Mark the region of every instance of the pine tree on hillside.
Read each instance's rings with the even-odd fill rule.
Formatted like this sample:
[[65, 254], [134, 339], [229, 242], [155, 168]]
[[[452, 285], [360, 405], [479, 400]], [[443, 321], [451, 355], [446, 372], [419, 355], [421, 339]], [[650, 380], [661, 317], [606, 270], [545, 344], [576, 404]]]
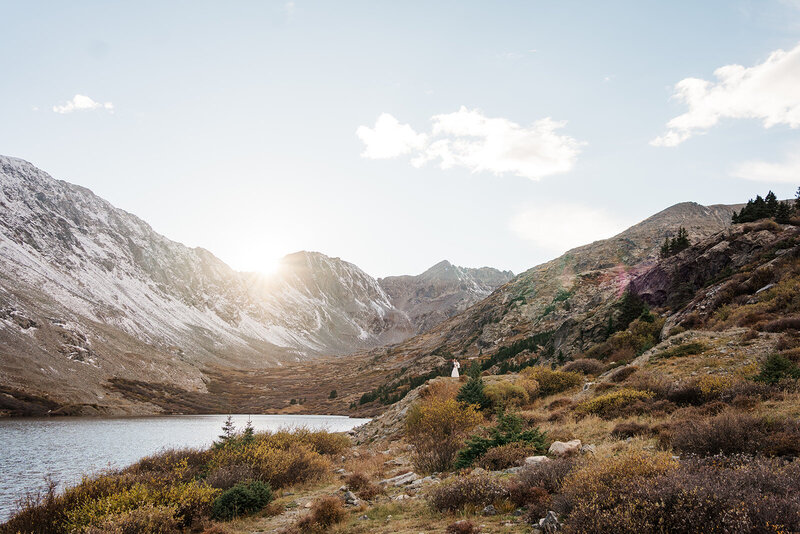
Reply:
[[795, 200], [795, 209], [799, 214], [800, 212], [800, 187], [798, 187]]
[[660, 257], [665, 258], [674, 255], [690, 246], [687, 230], [681, 226], [678, 231], [677, 236], [670, 239], [665, 237], [665, 241], [660, 250]]
[[669, 256], [670, 254], [670, 239], [667, 237], [665, 237], [665, 240], [660, 249], [660, 256], [661, 258], [665, 258]]
[[461, 387], [457, 395], [456, 399], [461, 402], [479, 406], [481, 410], [489, 406], [489, 402], [484, 393], [484, 384], [480, 375], [475, 376], [471, 376], [467, 382]]
[[686, 229], [681, 226], [678, 231], [678, 235], [671, 244], [672, 253], [674, 254], [679, 252], [689, 247], [690, 243], [688, 237], [688, 233]]
[[790, 205], [787, 201], [780, 202], [776, 211], [775, 218], [778, 223], [782, 224], [786, 224], [790, 221], [792, 213], [792, 209]]
[[758, 194], [755, 199], [750, 199], [739, 213], [734, 212], [732, 219], [733, 224], [751, 222], [770, 217], [776, 217], [780, 208], [780, 204], [777, 199], [776, 195], [770, 190], [764, 199]]
[[772, 217], [776, 216], [779, 205], [776, 195], [770, 190], [766, 196], [765, 201], [766, 213], [768, 213], [768, 216]]
[[616, 305], [620, 312], [616, 329], [617, 331], [624, 330], [631, 322], [639, 317], [648, 307], [641, 298], [630, 290], [626, 290], [619, 302]]

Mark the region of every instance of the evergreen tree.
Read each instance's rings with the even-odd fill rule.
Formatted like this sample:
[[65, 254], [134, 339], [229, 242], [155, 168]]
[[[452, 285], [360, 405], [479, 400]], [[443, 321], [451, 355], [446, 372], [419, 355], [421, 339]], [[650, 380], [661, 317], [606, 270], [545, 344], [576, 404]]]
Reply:
[[800, 187], [798, 187], [795, 200], [795, 209], [799, 214], [800, 212]]
[[687, 230], [681, 226], [678, 230], [676, 237], [671, 238], [666, 238], [660, 250], [660, 257], [665, 258], [675, 254], [689, 247], [690, 243]]
[[466, 373], [468, 377], [475, 378], [479, 378], [482, 370], [481, 365], [476, 359], [471, 364], [469, 368]]
[[620, 311], [619, 319], [616, 328], [617, 331], [626, 329], [630, 323], [637, 318], [648, 308], [639, 296], [627, 289], [618, 303], [617, 302], [617, 307]]
[[222, 448], [229, 444], [234, 442], [236, 435], [235, 425], [232, 420], [232, 416], [230, 414], [226, 420], [223, 424], [222, 429], [222, 434], [218, 435], [219, 441], [214, 442], [214, 448]]
[[[660, 252], [660, 256], [661, 258], [665, 258], [669, 256], [670, 254], [670, 239], [667, 237], [665, 237], [665, 240], [661, 247]], [[734, 214], [735, 218], [736, 214]]]
[[787, 224], [790, 220], [792, 212], [792, 209], [790, 205], [787, 201], [780, 202], [776, 211], [775, 217], [777, 222], [783, 224]]
[[772, 217], [776, 216], [779, 205], [776, 195], [770, 190], [765, 198], [765, 207], [767, 216]]
[[758, 194], [753, 202], [752, 208], [753, 218], [752, 220], [757, 220], [769, 217], [769, 210], [767, 206], [766, 201]]
[[248, 419], [242, 435], [242, 444], [247, 445], [253, 443], [255, 439], [254, 436], [254, 429], [252, 425], [252, 420]]
[[336, 389], [332, 390], [331, 390], [329, 394], [329, 399], [334, 399], [336, 398], [338, 394]]
[[484, 392], [484, 384], [481, 377], [479, 376], [471, 376], [467, 382], [461, 387], [457, 395], [456, 399], [461, 402], [468, 404], [473, 404], [479, 406], [481, 410], [489, 406], [489, 401]]

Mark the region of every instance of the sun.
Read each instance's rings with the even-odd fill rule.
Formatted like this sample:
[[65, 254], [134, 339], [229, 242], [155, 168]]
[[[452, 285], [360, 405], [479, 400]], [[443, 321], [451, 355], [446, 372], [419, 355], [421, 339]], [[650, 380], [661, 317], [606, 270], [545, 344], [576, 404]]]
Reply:
[[264, 258], [258, 263], [262, 266], [257, 270], [262, 274], [272, 276], [278, 273], [282, 265], [282, 255], [281, 257], [269, 258]]

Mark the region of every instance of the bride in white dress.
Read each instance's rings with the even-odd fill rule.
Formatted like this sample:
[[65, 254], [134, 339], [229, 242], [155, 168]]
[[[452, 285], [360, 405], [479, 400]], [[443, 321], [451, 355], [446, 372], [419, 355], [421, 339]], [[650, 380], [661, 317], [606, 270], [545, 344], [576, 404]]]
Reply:
[[451, 377], [460, 377], [459, 373], [460, 363], [456, 360], [455, 359], [451, 362], [453, 363], [453, 368], [451, 373]]

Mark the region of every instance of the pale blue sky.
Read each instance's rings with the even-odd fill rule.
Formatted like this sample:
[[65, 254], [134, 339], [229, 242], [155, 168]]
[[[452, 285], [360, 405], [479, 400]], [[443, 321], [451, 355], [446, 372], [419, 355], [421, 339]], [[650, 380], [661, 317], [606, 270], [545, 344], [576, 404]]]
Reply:
[[[519, 272], [556, 256], [564, 247], [607, 236], [676, 202], [735, 203], [772, 188], [780, 197], [792, 197], [800, 181], [800, 52], [767, 60], [775, 50], [793, 51], [800, 45], [800, 3], [791, 1], [581, 2], [166, 2], [0, 1], [0, 153], [25, 158], [59, 178], [83, 185], [120, 207], [137, 214], [169, 238], [208, 249], [240, 270], [268, 270], [279, 256], [298, 250], [315, 250], [351, 261], [375, 276], [420, 272], [443, 258], [465, 266], [490, 265]], [[455, 120], [462, 105], [471, 117], [499, 119], [493, 143], [503, 145], [515, 123], [525, 130], [546, 117], [565, 125], [544, 129], [569, 154], [556, 156], [561, 172], [551, 172], [534, 161], [498, 174], [507, 159], [462, 147], [462, 164], [443, 169], [431, 144], [443, 137], [458, 148], [459, 131], [432, 135], [433, 116], [446, 115]], [[396, 157], [373, 159], [355, 131], [372, 128], [385, 112], [426, 141]], [[729, 80], [720, 93], [694, 94], [695, 113], [669, 130], [666, 123], [690, 110], [690, 100], [675, 98], [675, 85], [688, 77], [717, 82], [714, 70], [733, 63], [754, 69], [750, 81]], [[545, 136], [523, 136], [522, 158], [555, 149], [535, 146]], [[66, 112], [75, 95], [86, 95], [100, 107]], [[671, 147], [650, 144], [670, 130], [671, 134]]]

